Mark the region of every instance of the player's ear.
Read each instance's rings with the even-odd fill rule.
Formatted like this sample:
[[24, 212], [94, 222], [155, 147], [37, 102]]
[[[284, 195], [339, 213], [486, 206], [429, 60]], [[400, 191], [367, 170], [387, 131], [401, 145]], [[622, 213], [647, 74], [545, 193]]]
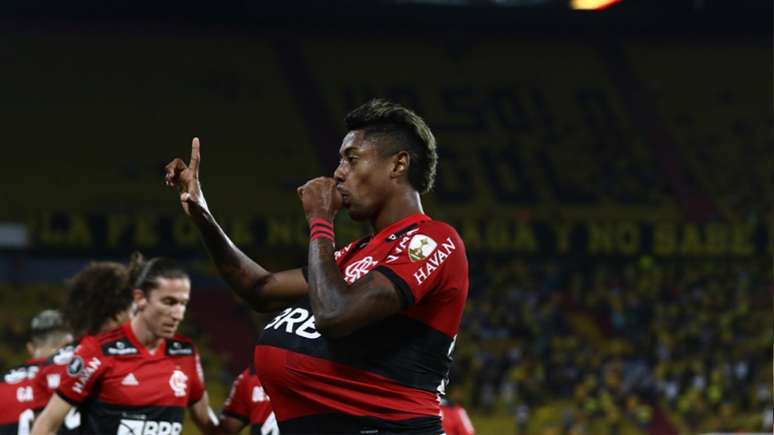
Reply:
[[391, 175], [395, 178], [397, 178], [407, 174], [409, 169], [410, 161], [410, 156], [408, 152], [404, 150], [397, 153], [392, 157], [392, 168]]
[[133, 289], [132, 293], [133, 299], [133, 306], [137, 308], [138, 311], [143, 309], [147, 303], [147, 299], [145, 294], [142, 289]]

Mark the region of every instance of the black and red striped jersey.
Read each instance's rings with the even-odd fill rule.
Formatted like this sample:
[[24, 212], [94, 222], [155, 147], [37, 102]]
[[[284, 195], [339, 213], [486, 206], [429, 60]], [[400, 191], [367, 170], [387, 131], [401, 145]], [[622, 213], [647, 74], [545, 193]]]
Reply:
[[[47, 403], [50, 398], [59, 386], [62, 378], [66, 373], [67, 366], [71, 360], [75, 350], [81, 340], [78, 339], [70, 343], [61, 347], [41, 364], [33, 386], [34, 393]], [[66, 416], [63, 423], [58, 432], [60, 435], [78, 433], [82, 416], [78, 408], [74, 407]]]
[[120, 327], [102, 334], [84, 337], [76, 349], [56, 392], [63, 399], [84, 411], [84, 419], [81, 423], [83, 432], [90, 433], [107, 433], [123, 435], [153, 433], [176, 435], [182, 431], [182, 422], [185, 408], [200, 400], [204, 393], [203, 373], [194, 346], [190, 340], [180, 335], [163, 341], [152, 354], [136, 339], [129, 322]]
[[36, 395], [33, 387], [41, 365], [46, 360], [43, 358], [29, 360], [22, 364], [10, 369], [1, 375], [0, 380], [0, 434], [5, 435], [29, 434], [36, 413], [40, 411], [46, 405], [48, 398]]
[[238, 419], [251, 426], [251, 435], [279, 435], [279, 430], [276, 419], [271, 406], [269, 397], [259, 379], [254, 368], [249, 366], [233, 382], [229, 395], [224, 405], [223, 414]]
[[421, 214], [407, 217], [389, 226], [373, 236], [350, 244], [335, 253], [335, 258], [345, 281], [350, 285], [369, 273], [381, 273], [391, 280], [401, 296], [403, 308], [400, 313], [361, 329], [344, 338], [327, 339], [316, 330], [309, 299], [305, 298], [282, 312], [265, 327], [255, 349], [255, 364], [259, 375], [271, 398], [282, 433], [344, 432], [349, 433], [442, 433], [438, 393], [443, 393], [451, 360], [451, 354], [468, 292], [468, 264], [462, 240], [451, 226]]

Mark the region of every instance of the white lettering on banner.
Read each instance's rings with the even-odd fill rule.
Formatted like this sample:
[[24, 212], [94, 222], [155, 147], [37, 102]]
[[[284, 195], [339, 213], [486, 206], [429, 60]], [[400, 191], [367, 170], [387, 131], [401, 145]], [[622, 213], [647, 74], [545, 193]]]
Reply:
[[[89, 361], [87, 366], [81, 370], [77, 373], [78, 381], [74, 384], [73, 389], [76, 393], [82, 394], [84, 388], [86, 384], [90, 378], [97, 370], [101, 366], [101, 362], [98, 358], [94, 357]], [[75, 359], [72, 361], [76, 361]]]
[[378, 261], [375, 261], [372, 256], [367, 256], [358, 261], [355, 262], [346, 267], [344, 279], [348, 284], [352, 284], [370, 271], [374, 267], [378, 264]]
[[441, 248], [435, 250], [432, 256], [427, 259], [413, 275], [418, 285], [420, 285], [430, 277], [434, 271], [438, 269], [440, 266], [456, 248], [451, 238], [447, 238], [446, 241], [441, 244]]
[[307, 339], [316, 339], [322, 336], [316, 329], [314, 317], [310, 311], [303, 308], [294, 308], [294, 309], [277, 322], [273, 322], [272, 329], [279, 330], [285, 323], [285, 332], [294, 334]]
[[145, 420], [138, 420], [122, 419], [119, 423], [118, 429], [116, 435], [179, 435], [182, 431], [182, 424], [178, 422], [174, 422]]

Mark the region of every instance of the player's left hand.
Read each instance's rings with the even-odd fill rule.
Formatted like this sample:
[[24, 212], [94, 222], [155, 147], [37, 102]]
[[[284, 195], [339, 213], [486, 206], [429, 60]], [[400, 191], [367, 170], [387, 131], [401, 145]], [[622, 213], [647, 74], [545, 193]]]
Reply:
[[336, 188], [336, 183], [334, 179], [330, 177], [318, 177], [307, 182], [296, 190], [302, 203], [307, 220], [314, 218], [321, 218], [326, 219], [332, 222], [342, 205], [342, 199], [341, 195]]

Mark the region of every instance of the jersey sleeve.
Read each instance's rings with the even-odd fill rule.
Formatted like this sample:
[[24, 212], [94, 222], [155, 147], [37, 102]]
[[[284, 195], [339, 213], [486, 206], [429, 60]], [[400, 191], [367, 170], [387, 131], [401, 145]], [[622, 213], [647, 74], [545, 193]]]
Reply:
[[458, 405], [452, 406], [442, 406], [442, 420], [444, 432], [448, 435], [475, 435], [475, 430], [464, 408]]
[[108, 368], [110, 361], [102, 355], [101, 349], [94, 340], [89, 337], [82, 341], [80, 345], [76, 348], [74, 354], [64, 370], [64, 375], [61, 376], [59, 386], [56, 390], [57, 394], [70, 403], [74, 405], [81, 405], [92, 393], [93, 387], [104, 374]]
[[69, 344], [58, 349], [53, 355], [49, 357], [45, 364], [41, 366], [40, 371], [36, 377], [35, 382], [35, 388], [36, 394], [46, 397], [46, 401], [50, 398], [60, 385], [63, 376], [66, 376], [66, 369], [73, 356], [76, 345]]
[[402, 300], [403, 308], [416, 304], [434, 289], [457, 278], [467, 274], [467, 261], [462, 240], [453, 228], [440, 222], [432, 222], [421, 226], [417, 231], [406, 235], [374, 270], [384, 274], [395, 286], [400, 293]]
[[199, 401], [204, 396], [205, 387], [204, 374], [200, 359], [199, 353], [195, 351], [193, 360], [195, 374], [189, 377], [191, 379], [189, 399], [189, 406]]
[[36, 398], [40, 398], [44, 402], [44, 406], [59, 386], [63, 373], [62, 366], [50, 365], [46, 365], [41, 367], [41, 368], [34, 380], [33, 386], [33, 390]]
[[229, 395], [224, 404], [223, 415], [230, 416], [244, 421], [246, 424], [249, 423], [250, 411], [250, 394], [249, 369], [245, 369], [232, 383]]
[[[276, 420], [273, 424], [269, 419], [273, 416], [273, 410], [268, 396], [256, 375], [251, 375], [251, 381], [252, 387], [250, 393], [250, 399], [253, 407], [251, 411], [251, 425], [264, 426], [272, 427], [272, 423], [276, 428]], [[272, 433], [270, 432], [261, 432], [264, 433]]]

